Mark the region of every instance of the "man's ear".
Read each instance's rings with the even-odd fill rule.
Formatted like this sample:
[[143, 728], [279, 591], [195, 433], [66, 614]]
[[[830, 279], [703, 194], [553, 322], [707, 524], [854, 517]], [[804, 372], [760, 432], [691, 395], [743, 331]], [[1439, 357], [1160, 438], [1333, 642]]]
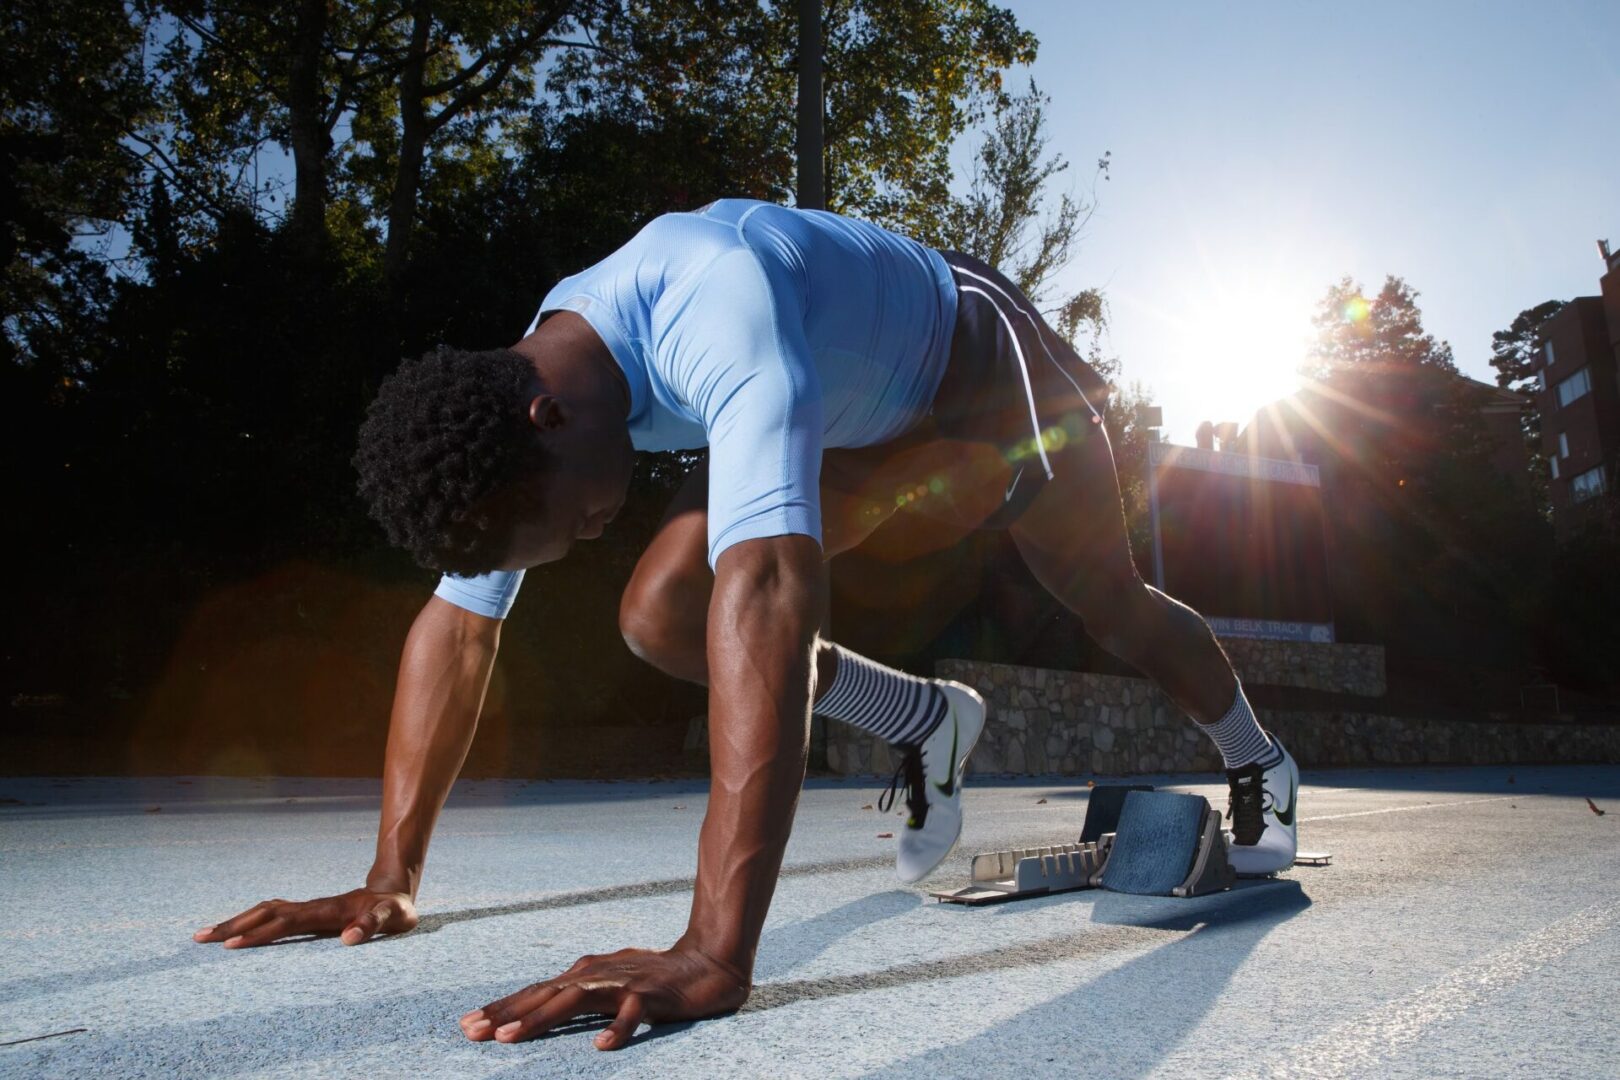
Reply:
[[571, 411], [561, 399], [554, 395], [542, 393], [531, 399], [528, 410], [529, 421], [539, 431], [546, 432], [562, 427], [571, 417]]

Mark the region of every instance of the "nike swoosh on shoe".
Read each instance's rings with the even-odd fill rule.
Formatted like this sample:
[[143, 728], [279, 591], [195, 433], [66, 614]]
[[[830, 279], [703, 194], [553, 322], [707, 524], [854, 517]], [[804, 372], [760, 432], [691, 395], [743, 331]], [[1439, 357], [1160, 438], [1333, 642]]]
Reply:
[[959, 732], [959, 723], [952, 709], [951, 716], [953, 727], [953, 738], [951, 750], [948, 760], [948, 777], [942, 781], [938, 780], [934, 781], [935, 787], [947, 797], [951, 797], [955, 792], [956, 782], [956, 762]]
[[1291, 775], [1290, 780], [1290, 796], [1287, 809], [1274, 808], [1273, 812], [1279, 823], [1286, 827], [1293, 827], [1295, 808], [1297, 800], [1297, 783]]

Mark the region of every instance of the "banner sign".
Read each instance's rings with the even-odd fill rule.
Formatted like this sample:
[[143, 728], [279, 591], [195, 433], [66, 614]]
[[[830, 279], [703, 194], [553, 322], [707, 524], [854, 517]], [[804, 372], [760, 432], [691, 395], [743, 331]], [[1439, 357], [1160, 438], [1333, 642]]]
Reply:
[[1207, 616], [1206, 620], [1216, 635], [1220, 637], [1258, 638], [1272, 640], [1323, 643], [1334, 643], [1334, 625], [1286, 621], [1243, 619]]
[[1245, 454], [1221, 452], [1159, 442], [1149, 443], [1149, 465], [1182, 468], [1265, 481], [1298, 484], [1320, 487], [1319, 468], [1314, 465], [1279, 459], [1263, 458]]

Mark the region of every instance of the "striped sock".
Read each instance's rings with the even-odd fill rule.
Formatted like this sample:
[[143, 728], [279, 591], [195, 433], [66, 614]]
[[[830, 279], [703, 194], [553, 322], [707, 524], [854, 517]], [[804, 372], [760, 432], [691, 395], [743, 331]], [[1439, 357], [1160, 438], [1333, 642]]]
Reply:
[[837, 655], [836, 671], [830, 687], [814, 704], [814, 712], [842, 721], [879, 737], [892, 744], [920, 745], [935, 729], [947, 714], [948, 704], [942, 691], [930, 681], [882, 665], [832, 643]]
[[1239, 683], [1233, 703], [1224, 716], [1216, 723], [1201, 726], [1215, 743], [1228, 770], [1236, 769], [1255, 762], [1269, 768], [1281, 759], [1281, 755], [1260, 727]]

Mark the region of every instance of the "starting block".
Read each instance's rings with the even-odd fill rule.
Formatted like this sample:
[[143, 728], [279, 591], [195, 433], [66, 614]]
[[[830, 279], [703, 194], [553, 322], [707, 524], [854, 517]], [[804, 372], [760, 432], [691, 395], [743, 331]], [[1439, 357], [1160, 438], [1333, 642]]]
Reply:
[[[969, 887], [952, 891], [936, 891], [931, 894], [943, 902], [976, 905], [1091, 888], [1146, 895], [1195, 897], [1231, 888], [1237, 877], [1230, 863], [1220, 815], [1203, 796], [1155, 791], [1147, 785], [1108, 785], [1093, 788], [1078, 843], [977, 854], [973, 857]], [[1295, 865], [1327, 865], [1332, 857], [1324, 853], [1299, 853]]]

